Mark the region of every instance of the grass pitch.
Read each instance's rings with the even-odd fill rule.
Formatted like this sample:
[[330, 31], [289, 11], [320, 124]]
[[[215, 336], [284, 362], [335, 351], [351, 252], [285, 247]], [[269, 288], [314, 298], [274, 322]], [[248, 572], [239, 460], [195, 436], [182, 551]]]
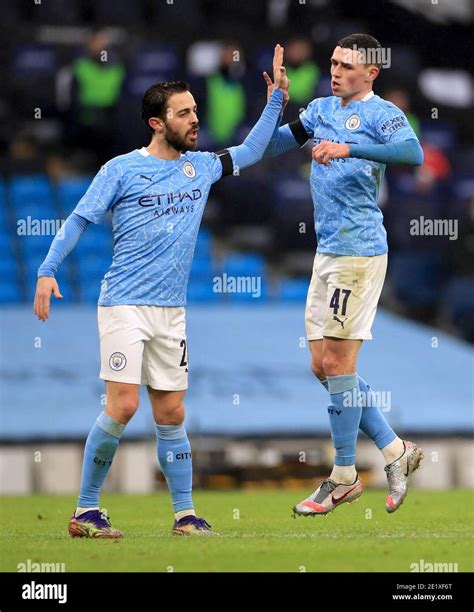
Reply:
[[262, 490], [222, 492], [198, 491], [193, 494], [198, 515], [206, 518], [221, 536], [214, 538], [171, 537], [172, 515], [169, 495], [164, 493], [149, 495], [103, 494], [100, 507], [107, 507], [113, 525], [125, 532], [121, 541], [107, 540], [73, 539], [67, 535], [67, 523], [75, 505], [75, 496], [37, 495], [25, 497], [4, 497], [0, 502], [0, 571], [16, 572], [18, 563], [65, 563], [65, 571], [150, 571], [154, 572], [283, 571], [292, 572], [357, 571], [410, 571], [410, 563], [457, 563], [459, 572], [473, 571], [473, 492], [464, 490], [442, 491], [411, 491], [401, 508], [390, 516], [384, 509], [385, 491], [367, 490], [356, 504], [344, 505], [326, 517], [292, 519], [291, 506], [305, 497], [309, 491]]

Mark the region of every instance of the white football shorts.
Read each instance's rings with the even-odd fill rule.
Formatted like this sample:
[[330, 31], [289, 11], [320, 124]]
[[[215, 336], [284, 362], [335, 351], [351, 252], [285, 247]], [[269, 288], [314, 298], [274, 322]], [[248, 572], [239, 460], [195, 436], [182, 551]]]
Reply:
[[307, 297], [305, 318], [307, 337], [309, 341], [330, 337], [365, 340], [372, 339], [371, 329], [385, 278], [387, 266], [387, 254], [369, 257], [337, 256], [316, 253], [311, 280]]
[[98, 306], [98, 322], [100, 342], [101, 363], [100, 378], [109, 381], [147, 385], [157, 390], [170, 391], [186, 390], [188, 386], [188, 359], [185, 314], [185, 307], [171, 307], [136, 305]]

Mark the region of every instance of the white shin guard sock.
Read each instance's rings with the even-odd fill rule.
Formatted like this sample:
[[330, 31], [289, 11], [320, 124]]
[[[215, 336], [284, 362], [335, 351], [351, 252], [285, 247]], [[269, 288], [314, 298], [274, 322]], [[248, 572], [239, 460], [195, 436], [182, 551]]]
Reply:
[[403, 441], [398, 436], [395, 439], [383, 448], [381, 450], [384, 456], [387, 465], [394, 462], [402, 456], [405, 450], [405, 446]]
[[99, 507], [89, 507], [87, 508], [77, 507], [75, 512], [75, 516], [77, 517], [86, 512], [93, 510], [99, 510]]
[[342, 484], [350, 484], [354, 483], [357, 477], [357, 473], [354, 465], [344, 466], [334, 465], [330, 477], [330, 479], [337, 483]]
[[176, 512], [175, 513], [175, 520], [179, 520], [178, 521], [182, 518], [189, 515], [196, 516], [194, 509], [186, 509], [188, 510], [184, 510]]

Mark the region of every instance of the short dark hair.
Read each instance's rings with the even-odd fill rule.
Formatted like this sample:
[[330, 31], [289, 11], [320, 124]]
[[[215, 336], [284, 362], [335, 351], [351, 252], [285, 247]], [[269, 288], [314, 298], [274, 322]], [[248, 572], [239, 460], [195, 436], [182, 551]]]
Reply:
[[167, 102], [173, 94], [189, 91], [189, 87], [188, 83], [181, 81], [164, 81], [152, 85], [145, 93], [142, 101], [141, 116], [145, 123], [153, 133], [154, 130], [149, 126], [148, 121], [151, 117], [158, 117], [165, 121], [166, 117]]
[[[338, 41], [336, 46], [344, 48], [354, 49], [354, 46], [358, 50], [363, 50], [367, 52], [368, 49], [382, 49], [380, 42], [374, 37], [370, 35], [362, 33], [355, 33], [344, 37]], [[381, 68], [381, 63], [373, 63], [379, 68]]]

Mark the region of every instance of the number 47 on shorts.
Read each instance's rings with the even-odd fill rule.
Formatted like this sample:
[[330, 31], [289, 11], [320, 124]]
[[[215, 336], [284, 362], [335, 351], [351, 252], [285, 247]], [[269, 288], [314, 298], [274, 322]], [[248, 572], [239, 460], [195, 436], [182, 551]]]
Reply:
[[[339, 314], [342, 316], [346, 315], [347, 304], [350, 293], [351, 295], [351, 290], [345, 289], [335, 288], [334, 292], [330, 301], [330, 306], [333, 310], [334, 316]], [[342, 299], [341, 312], [339, 313], [339, 309], [341, 296], [341, 292], [343, 295]]]

